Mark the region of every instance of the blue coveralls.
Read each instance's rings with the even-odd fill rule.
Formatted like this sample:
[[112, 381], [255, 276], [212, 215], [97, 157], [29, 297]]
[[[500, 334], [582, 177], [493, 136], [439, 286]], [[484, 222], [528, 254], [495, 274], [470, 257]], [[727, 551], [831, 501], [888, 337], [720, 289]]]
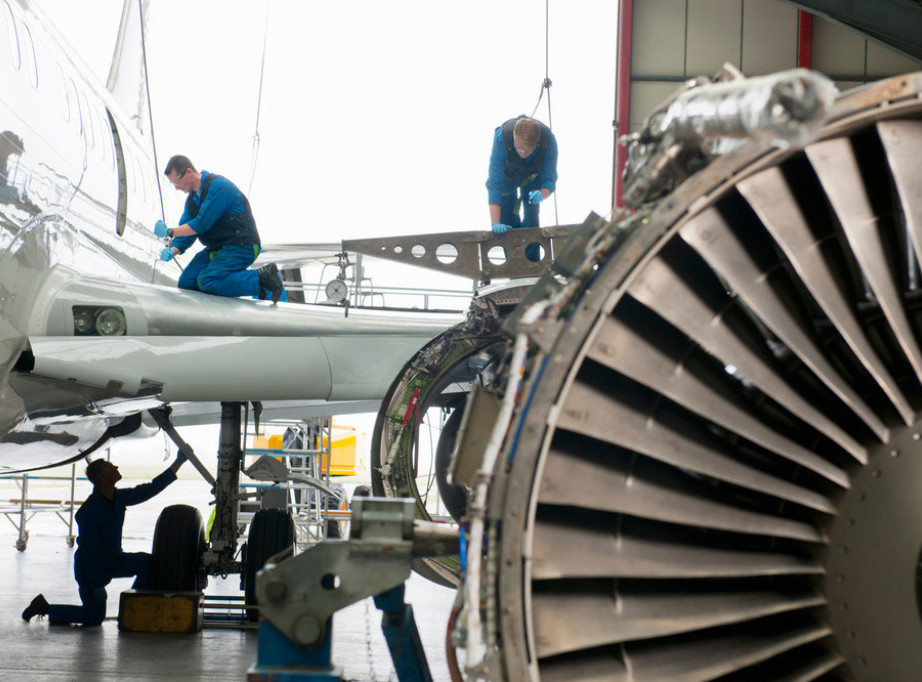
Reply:
[[78, 527], [77, 548], [74, 558], [74, 572], [78, 585], [82, 606], [58, 604], [49, 605], [48, 621], [56, 624], [77, 623], [90, 626], [100, 625], [105, 618], [107, 595], [105, 587], [114, 578], [136, 576], [132, 588], [145, 589], [147, 585], [150, 554], [142, 552], [126, 553], [122, 551], [122, 532], [126, 507], [143, 503], [158, 494], [178, 477], [169, 468], [150, 482], [126, 489], [115, 489], [111, 502], [95, 489], [75, 514]]
[[218, 175], [212, 177], [203, 202], [202, 195], [209, 173], [202, 170], [202, 185], [199, 192], [192, 192], [190, 196], [199, 212], [193, 218], [187, 203], [178, 225], [188, 224], [197, 235], [174, 237], [170, 244], [184, 252], [199, 238], [207, 247], [198, 252], [184, 269], [178, 280], [179, 288], [228, 297], [251, 296], [256, 297], [260, 295], [258, 272], [254, 269], [248, 269], [258, 256], [260, 249], [258, 234], [252, 243], [222, 245], [217, 248], [208, 247], [208, 232], [224, 215], [239, 216], [247, 209], [244, 195], [230, 180]]
[[[556, 190], [558, 149], [556, 139], [552, 132], [540, 168], [536, 162], [539, 155], [538, 146], [529, 156], [522, 160], [528, 171], [527, 175], [507, 179], [507, 161], [509, 153], [504, 143], [501, 125], [495, 131], [486, 184], [488, 191], [488, 203], [500, 205], [500, 222], [513, 228], [532, 227], [539, 227], [539, 204], [529, 204], [528, 199], [529, 192], [546, 187], [552, 194]], [[529, 245], [526, 249], [526, 257], [533, 261], [541, 261], [540, 250], [537, 245]], [[524, 219], [520, 217], [518, 207], [520, 202], [524, 208]]]

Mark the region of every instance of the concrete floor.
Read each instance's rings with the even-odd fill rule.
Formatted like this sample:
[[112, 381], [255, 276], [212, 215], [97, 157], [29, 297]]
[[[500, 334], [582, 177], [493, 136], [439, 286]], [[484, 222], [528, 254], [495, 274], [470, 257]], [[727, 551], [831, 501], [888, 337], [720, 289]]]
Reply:
[[[56, 681], [245, 680], [248, 669], [256, 662], [257, 629], [206, 628], [197, 634], [142, 634], [120, 632], [116, 622], [119, 592], [130, 587], [130, 579], [116, 579], [109, 587], [109, 619], [100, 628], [50, 627], [45, 619], [25, 623], [19, 614], [36, 593], [42, 592], [49, 601], [78, 603], [72, 568], [73, 551], [66, 543], [67, 525], [52, 512], [40, 512], [27, 521], [29, 538], [25, 552], [15, 549], [18, 533], [11, 523], [0, 520], [0, 573], [6, 586], [0, 594], [0, 679]], [[380, 614], [368, 598], [335, 614], [333, 628], [333, 660], [341, 669], [344, 680], [364, 681], [397, 679], [380, 628]], [[412, 603], [434, 681], [449, 681], [443, 645], [447, 617], [455, 591], [435, 585], [414, 574], [407, 584], [407, 603]], [[208, 487], [204, 482], [180, 479], [155, 499], [128, 510], [123, 544], [125, 551], [149, 551], [157, 515], [164, 506], [178, 503], [195, 505], [208, 517]], [[208, 594], [239, 594], [239, 576], [230, 576], [226, 581], [211, 579]], [[58, 499], [69, 494], [69, 488], [42, 489], [40, 483], [30, 482], [29, 499]], [[7, 501], [18, 496], [16, 487], [0, 486], [0, 511], [9, 508]], [[77, 499], [84, 499], [90, 488], [83, 482], [77, 492]], [[132, 485], [137, 481], [123, 481], [120, 486]]]

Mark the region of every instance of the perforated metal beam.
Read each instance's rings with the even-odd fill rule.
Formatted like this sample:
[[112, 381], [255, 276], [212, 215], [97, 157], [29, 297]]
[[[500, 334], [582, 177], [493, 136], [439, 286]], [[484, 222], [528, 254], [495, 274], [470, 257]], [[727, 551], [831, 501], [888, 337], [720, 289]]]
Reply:
[[[540, 228], [524, 228], [512, 230], [501, 236], [485, 231], [472, 231], [351, 240], [343, 241], [343, 250], [350, 251], [488, 282], [494, 278], [507, 278], [539, 275], [545, 271], [571, 234], [580, 225], [559, 225]], [[541, 248], [541, 260], [536, 262], [525, 258], [525, 248], [535, 243]]]

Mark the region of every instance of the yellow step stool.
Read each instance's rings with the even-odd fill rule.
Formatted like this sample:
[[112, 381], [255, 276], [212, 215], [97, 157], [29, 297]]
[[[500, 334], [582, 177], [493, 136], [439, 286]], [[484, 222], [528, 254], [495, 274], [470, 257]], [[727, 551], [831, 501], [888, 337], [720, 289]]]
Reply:
[[204, 595], [200, 592], [179, 592], [167, 593], [155, 591], [129, 589], [120, 594], [118, 622], [119, 629], [131, 632], [147, 632], [184, 633], [200, 631], [203, 627], [204, 605]]

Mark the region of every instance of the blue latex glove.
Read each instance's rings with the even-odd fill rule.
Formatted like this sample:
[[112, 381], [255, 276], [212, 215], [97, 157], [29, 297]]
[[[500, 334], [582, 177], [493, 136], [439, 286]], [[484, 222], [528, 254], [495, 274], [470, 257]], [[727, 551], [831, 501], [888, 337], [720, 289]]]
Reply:
[[498, 234], [503, 234], [507, 232], [510, 228], [509, 226], [499, 222], [494, 222], [492, 225], [492, 229], [493, 233]]
[[544, 200], [544, 196], [540, 190], [534, 190], [529, 193], [529, 203], [533, 205], [539, 204], [540, 202]]
[[160, 255], [160, 259], [164, 261], [168, 261], [172, 260], [175, 254], [173, 247], [166, 247], [161, 251]]
[[155, 224], [154, 229], [154, 233], [157, 237], [161, 238], [165, 238], [167, 235], [168, 225], [162, 220], [158, 220]]

